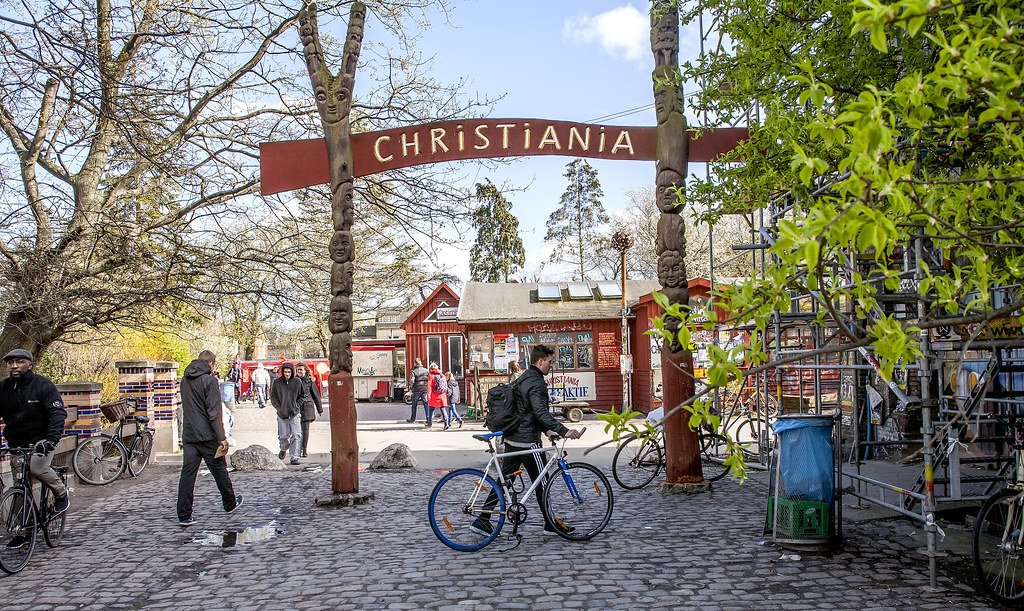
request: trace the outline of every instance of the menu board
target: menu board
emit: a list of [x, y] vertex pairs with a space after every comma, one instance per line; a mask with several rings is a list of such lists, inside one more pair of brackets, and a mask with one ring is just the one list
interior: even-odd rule
[[598, 346], [597, 365], [599, 369], [619, 369], [620, 364], [619, 362], [620, 346], [618, 341], [614, 332], [598, 332], [597, 337]]

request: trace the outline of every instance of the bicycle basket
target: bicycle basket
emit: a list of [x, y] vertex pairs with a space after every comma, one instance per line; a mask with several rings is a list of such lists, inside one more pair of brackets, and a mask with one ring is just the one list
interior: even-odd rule
[[134, 406], [128, 402], [123, 400], [111, 403], [103, 404], [99, 406], [104, 417], [111, 423], [117, 423], [123, 418], [129, 415], [135, 411]]

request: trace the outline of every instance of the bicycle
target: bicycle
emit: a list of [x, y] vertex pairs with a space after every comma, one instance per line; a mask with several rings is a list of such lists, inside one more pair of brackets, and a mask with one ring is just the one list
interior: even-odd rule
[[[38, 506], [35, 499], [29, 465], [35, 447], [23, 448], [8, 448], [5, 452], [23, 457], [20, 469], [20, 477], [16, 477], [13, 485], [4, 490], [0, 497], [0, 569], [8, 574], [14, 574], [24, 569], [34, 552], [38, 530], [41, 526], [47, 546], [55, 549], [62, 541], [66, 520], [66, 512], [57, 513], [53, 509], [55, 497], [47, 486], [42, 484]], [[66, 487], [67, 466], [55, 466], [54, 469]]]
[[[108, 484], [120, 477], [126, 470], [134, 477], [138, 477], [148, 465], [153, 446], [154, 434], [148, 426], [149, 418], [145, 416], [123, 415], [118, 421], [117, 428], [113, 435], [104, 433], [80, 441], [72, 456], [72, 468], [80, 480], [90, 485], [103, 485]], [[134, 423], [136, 428], [129, 438], [124, 437], [124, 429], [127, 423]], [[137, 405], [134, 400], [126, 399], [119, 403]], [[131, 439], [126, 446], [125, 439]]]
[[[517, 470], [507, 482], [500, 467], [500, 459], [546, 452], [545, 447], [498, 453], [493, 439], [503, 436], [503, 431], [472, 435], [476, 439], [486, 443], [491, 457], [483, 471], [472, 468], [459, 469], [444, 476], [433, 489], [428, 504], [428, 518], [432, 530], [441, 542], [454, 550], [470, 552], [482, 549], [497, 538], [507, 518], [514, 528], [509, 538], [516, 537], [516, 547], [523, 539], [517, 530], [526, 520], [528, 513], [525, 503], [544, 481], [545, 502], [542, 511], [546, 521], [553, 525], [556, 533], [567, 540], [580, 541], [592, 539], [606, 527], [613, 511], [614, 501], [609, 482], [600, 470], [585, 462], [566, 462], [567, 452], [558, 446], [556, 436], [550, 439], [553, 452], [537, 479], [527, 489], [522, 478], [522, 469]], [[469, 528], [478, 517], [497, 517], [490, 533], [481, 534]], [[488, 507], [487, 500], [492, 496], [496, 500]], [[497, 475], [497, 481], [491, 474], [493, 470]]]
[[[630, 434], [620, 443], [613, 457], [612, 466], [613, 477], [619, 486], [628, 490], [642, 489], [651, 483], [666, 465], [662, 429], [658, 429], [652, 436]], [[697, 432], [700, 451], [702, 471], [705, 480], [713, 482], [723, 478], [730, 470], [724, 463], [727, 451], [727, 443], [725, 437], [700, 427]]]
[[1009, 426], [1013, 432], [1012, 449], [1015, 460], [1015, 479], [1010, 486], [991, 495], [982, 505], [976, 518], [973, 539], [973, 562], [976, 574], [984, 589], [1000, 602], [1014, 604], [1024, 599], [1024, 425], [1020, 424], [1016, 415], [1010, 415], [1007, 420]]

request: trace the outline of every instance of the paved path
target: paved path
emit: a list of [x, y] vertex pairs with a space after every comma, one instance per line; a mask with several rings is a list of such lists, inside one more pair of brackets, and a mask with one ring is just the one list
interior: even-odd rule
[[196, 525], [184, 530], [174, 520], [175, 468], [158, 464], [137, 483], [119, 483], [104, 497], [75, 505], [65, 543], [57, 551], [40, 546], [29, 567], [16, 577], [0, 577], [3, 609], [452, 609], [695, 608], [718, 609], [906, 609], [987, 608], [983, 600], [943, 579], [944, 591], [927, 592], [923, 557], [913, 554], [894, 527], [883, 523], [847, 525], [847, 548], [835, 554], [793, 556], [764, 543], [761, 533], [766, 488], [762, 482], [723, 482], [713, 493], [691, 497], [667, 497], [651, 490], [629, 493], [617, 490], [615, 513], [607, 530], [589, 543], [573, 543], [542, 535], [538, 514], [533, 510], [524, 531], [525, 540], [513, 551], [500, 539], [480, 553], [451, 552], [434, 537], [425, 521], [426, 498], [440, 474], [430, 471], [361, 474], [361, 489], [377, 494], [372, 504], [351, 508], [316, 508], [311, 501], [330, 485], [326, 464], [312, 464], [282, 472], [233, 474], [236, 489], [247, 497], [242, 507], [232, 516], [222, 513], [211, 477], [203, 475], [197, 484]]

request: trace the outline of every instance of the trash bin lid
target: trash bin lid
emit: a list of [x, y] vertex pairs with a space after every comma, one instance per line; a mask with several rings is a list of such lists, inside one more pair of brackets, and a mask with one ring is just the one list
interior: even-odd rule
[[771, 424], [773, 431], [777, 434], [781, 432], [809, 427], [832, 427], [835, 420], [835, 416], [816, 414], [789, 414], [778, 416]]

